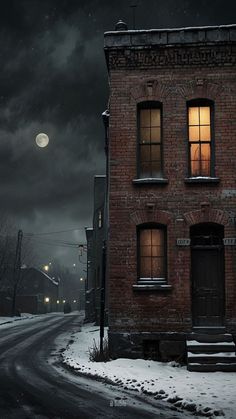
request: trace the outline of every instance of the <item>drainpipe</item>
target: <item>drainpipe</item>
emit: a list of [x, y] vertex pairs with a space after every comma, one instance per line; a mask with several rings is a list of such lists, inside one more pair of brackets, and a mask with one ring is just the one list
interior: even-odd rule
[[103, 247], [102, 252], [102, 278], [101, 289], [100, 312], [100, 353], [103, 357], [103, 346], [104, 332], [105, 314], [106, 292], [106, 273], [107, 269], [106, 258], [107, 254], [106, 250], [107, 246], [106, 247], [108, 232], [108, 183], [109, 185], [108, 178], [109, 171], [108, 164], [108, 142], [109, 138], [108, 134], [109, 124], [109, 110], [106, 110], [102, 115], [105, 131], [105, 144], [104, 148], [106, 156], [106, 184], [104, 214], [105, 212], [104, 220], [105, 222]]

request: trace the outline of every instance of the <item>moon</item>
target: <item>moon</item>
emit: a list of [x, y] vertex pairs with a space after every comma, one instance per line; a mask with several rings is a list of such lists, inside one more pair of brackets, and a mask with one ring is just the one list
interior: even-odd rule
[[43, 133], [39, 133], [36, 137], [35, 141], [36, 141], [37, 146], [42, 148], [47, 146], [49, 142], [49, 138], [47, 134]]

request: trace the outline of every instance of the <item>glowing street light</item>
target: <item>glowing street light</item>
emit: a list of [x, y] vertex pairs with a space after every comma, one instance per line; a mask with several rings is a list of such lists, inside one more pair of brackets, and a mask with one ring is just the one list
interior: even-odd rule
[[61, 301], [57, 300], [57, 304], [61, 303], [59, 302]]
[[50, 302], [50, 298], [49, 297], [45, 297], [45, 303], [49, 303]]
[[80, 281], [83, 281], [83, 278], [81, 276]]
[[49, 272], [49, 265], [44, 265], [43, 269], [47, 272], [48, 270]]

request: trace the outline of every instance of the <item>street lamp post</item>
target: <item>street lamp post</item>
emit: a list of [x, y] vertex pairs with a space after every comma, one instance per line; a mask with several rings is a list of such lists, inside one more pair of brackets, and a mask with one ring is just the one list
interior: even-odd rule
[[105, 239], [103, 243], [102, 254], [102, 276], [101, 291], [100, 310], [100, 353], [102, 357], [103, 355], [103, 346], [104, 332], [105, 312], [105, 283], [106, 263], [106, 244]]

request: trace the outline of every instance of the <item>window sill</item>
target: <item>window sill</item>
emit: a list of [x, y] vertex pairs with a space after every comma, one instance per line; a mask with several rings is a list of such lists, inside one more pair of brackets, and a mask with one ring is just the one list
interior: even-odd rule
[[220, 182], [220, 179], [216, 177], [207, 177], [199, 176], [197, 177], [192, 177], [186, 178], [184, 179], [185, 183], [190, 184], [200, 184], [204, 183], [217, 184]]
[[144, 284], [146, 285], [136, 284], [138, 285], [133, 285], [133, 290], [136, 291], [169, 291], [173, 288], [171, 287], [173, 286], [165, 284], [160, 285], [156, 284], [150, 285]]
[[136, 178], [138, 179], [133, 179], [132, 183], [136, 185], [143, 184], [157, 184], [164, 185], [169, 183], [169, 180], [164, 178]]

